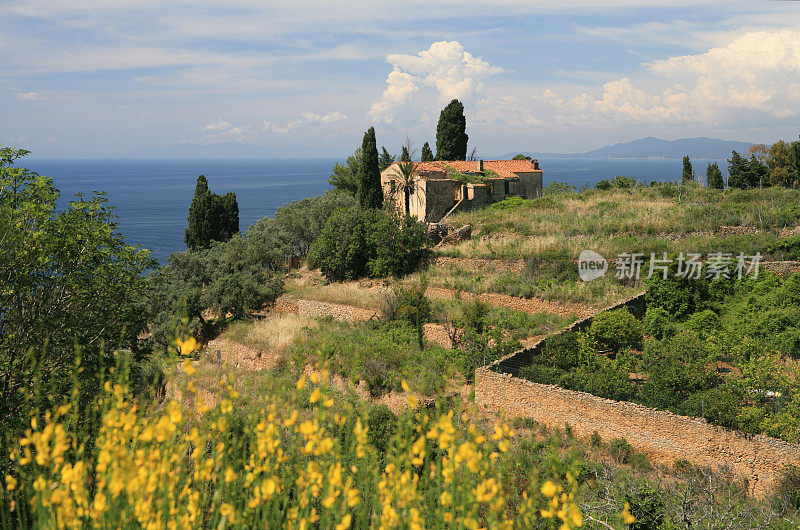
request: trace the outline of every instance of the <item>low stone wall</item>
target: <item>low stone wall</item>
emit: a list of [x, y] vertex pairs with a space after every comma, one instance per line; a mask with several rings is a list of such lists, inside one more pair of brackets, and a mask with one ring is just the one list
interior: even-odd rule
[[299, 299], [287, 296], [282, 296], [276, 302], [274, 309], [280, 312], [295, 313], [299, 315], [315, 318], [331, 318], [338, 321], [359, 322], [365, 321], [382, 316], [380, 310], [368, 309], [346, 305], [314, 300]]
[[555, 336], [571, 331], [579, 331], [584, 330], [590, 326], [595, 316], [599, 313], [620, 308], [625, 306], [638, 318], [643, 318], [646, 309], [645, 300], [645, 293], [641, 293], [616, 303], [581, 319], [576, 321], [559, 331], [554, 333], [523, 349], [508, 355], [494, 362], [490, 367], [496, 371], [517, 375], [520, 369], [531, 364], [534, 357], [540, 352], [547, 340]]
[[628, 402], [620, 402], [602, 398], [586, 393], [567, 390], [556, 386], [538, 384], [480, 367], [475, 373], [475, 403], [484, 407], [505, 412], [511, 416], [529, 417], [551, 428], [562, 427], [568, 423], [579, 437], [587, 437], [596, 431], [606, 440], [623, 437], [636, 449], [644, 452], [655, 462], [671, 466], [677, 459], [685, 459], [695, 464], [716, 468], [727, 467], [735, 474], [747, 479], [750, 494], [760, 497], [770, 495], [786, 464], [800, 465], [800, 445], [792, 444], [762, 435], [749, 435], [710, 424], [701, 419], [677, 415]]

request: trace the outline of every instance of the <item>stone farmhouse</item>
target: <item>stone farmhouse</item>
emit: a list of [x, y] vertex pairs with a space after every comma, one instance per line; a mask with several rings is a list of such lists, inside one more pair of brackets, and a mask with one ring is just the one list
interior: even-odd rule
[[[385, 199], [394, 204], [400, 212], [406, 213], [425, 223], [439, 223], [456, 210], [481, 207], [514, 195], [526, 198], [540, 197], [542, 193], [542, 173], [537, 159], [516, 160], [437, 161], [427, 162], [395, 162], [381, 173], [381, 183]], [[406, 177], [401, 170], [404, 163], [410, 176]]]

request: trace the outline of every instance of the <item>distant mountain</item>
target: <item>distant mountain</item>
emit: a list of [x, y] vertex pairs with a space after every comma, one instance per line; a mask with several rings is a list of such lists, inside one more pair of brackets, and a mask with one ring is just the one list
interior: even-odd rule
[[[681, 139], [670, 141], [652, 137], [648, 137], [629, 142], [614, 144], [583, 153], [525, 153], [526, 155], [555, 158], [658, 158], [679, 159], [687, 155], [692, 158], [703, 159], [724, 159], [729, 158], [733, 149], [745, 155], [753, 144], [745, 142], [721, 140], [705, 137]], [[518, 153], [510, 153], [506, 156], [510, 157]]]

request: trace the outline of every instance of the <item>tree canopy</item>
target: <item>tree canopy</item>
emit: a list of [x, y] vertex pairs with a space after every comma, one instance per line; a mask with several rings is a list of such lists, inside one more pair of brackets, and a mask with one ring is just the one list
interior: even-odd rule
[[369, 276], [375, 277], [392, 275], [399, 276], [413, 272], [429, 254], [429, 242], [424, 225], [408, 215], [400, 219], [382, 210], [370, 210], [358, 208], [344, 208], [335, 211], [327, 221], [322, 232], [309, 253], [309, 265], [318, 268], [331, 280], [338, 281]]
[[104, 365], [113, 364], [114, 349], [127, 349], [137, 354], [141, 351], [140, 335], [146, 327], [146, 313], [143, 309], [144, 271], [156, 265], [149, 252], [127, 244], [117, 225], [115, 215], [101, 193], [87, 199], [80, 195], [65, 208], [57, 212], [56, 202], [60, 195], [50, 179], [14, 165], [28, 151], [3, 147], [0, 152], [0, 308], [0, 425], [7, 427], [27, 420], [30, 394], [35, 382], [39, 387], [40, 405], [59, 404], [72, 387], [76, 364], [79, 357], [84, 370], [80, 384], [87, 400], [95, 396], [99, 386], [96, 381]]
[[428, 142], [425, 142], [422, 147], [421, 152], [421, 162], [433, 161], [435, 157], [432, 151]]
[[692, 165], [689, 156], [683, 156], [683, 162], [682, 177], [681, 182], [684, 184], [694, 181], [694, 175]]
[[459, 100], [453, 99], [441, 112], [437, 127], [436, 144], [436, 160], [466, 160], [467, 154], [468, 135], [466, 133], [466, 119], [464, 115], [464, 106]]
[[720, 190], [724, 188], [724, 181], [723, 176], [719, 167], [717, 163], [713, 163], [708, 165], [706, 174], [707, 180], [707, 187], [715, 189], [720, 189]]
[[335, 163], [333, 172], [328, 179], [329, 184], [336, 190], [346, 192], [354, 197], [357, 195], [359, 184], [359, 173], [361, 164], [362, 152], [359, 146], [353, 154], [349, 156], [344, 164]]
[[197, 180], [194, 198], [189, 208], [188, 223], [185, 233], [185, 243], [189, 249], [194, 250], [205, 248], [209, 248], [213, 241], [227, 241], [235, 234], [239, 232], [239, 209], [235, 193], [229, 192], [222, 196], [210, 192], [205, 175], [200, 175]]
[[379, 156], [379, 169], [381, 172], [391, 165], [395, 160], [395, 156], [390, 154], [384, 146], [382, 146], [380, 155]]

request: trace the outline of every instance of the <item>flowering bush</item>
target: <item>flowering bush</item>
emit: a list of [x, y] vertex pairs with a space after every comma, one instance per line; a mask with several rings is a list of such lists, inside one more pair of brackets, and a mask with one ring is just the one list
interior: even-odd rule
[[[503, 481], [509, 468], [508, 453], [512, 430], [504, 423], [495, 424], [492, 434], [480, 431], [466, 413], [417, 410], [400, 416], [382, 466], [369, 437], [367, 423], [346, 403], [335, 403], [324, 370], [299, 380], [295, 389], [300, 408], [282, 411], [268, 395], [261, 409], [240, 420], [234, 411], [239, 393], [223, 378], [215, 406], [204, 405], [189, 377], [184, 401], [197, 403], [189, 408], [170, 400], [159, 414], [145, 414], [137, 406], [123, 383], [106, 382], [97, 409], [102, 422], [96, 441], [82, 439], [71, 404], [31, 418], [29, 430], [10, 451], [12, 464], [4, 483], [3, 526], [76, 528], [85, 526], [142, 527], [270, 527], [280, 524], [288, 528], [343, 528], [546, 527], [574, 528], [582, 525], [584, 519], [573, 499], [578, 487], [577, 475], [571, 472], [529, 485], [528, 491], [509, 493]], [[193, 374], [191, 358], [182, 363], [187, 374]], [[416, 408], [416, 400], [409, 396], [409, 407]]]
[[[397, 417], [393, 429], [385, 431], [379, 452], [368, 422], [350, 401], [339, 399], [328, 384], [329, 372], [322, 367], [289, 384], [290, 391], [267, 396], [254, 407], [223, 376], [213, 397], [195, 387], [194, 352], [201, 346], [193, 339], [177, 342], [185, 376], [180, 401], [170, 400], [156, 412], [142, 409], [128, 390], [128, 371], [121, 364], [111, 371], [117, 381], [106, 381], [91, 411], [79, 410], [80, 397], [52, 411], [32, 414], [24, 436], [7, 448], [10, 456], [0, 495], [0, 525], [4, 528], [54, 527], [239, 528], [282, 526], [286, 528], [517, 528], [578, 528], [585, 520], [576, 502], [580, 472], [573, 462], [552, 459], [552, 469], [530, 469], [528, 479], [520, 482], [509, 451], [514, 433], [503, 421], [483, 428], [468, 413], [438, 408], [421, 409], [408, 384], [402, 381], [409, 409]], [[627, 524], [634, 520], [627, 507], [612, 522]], [[98, 425], [87, 429], [93, 417]]]

